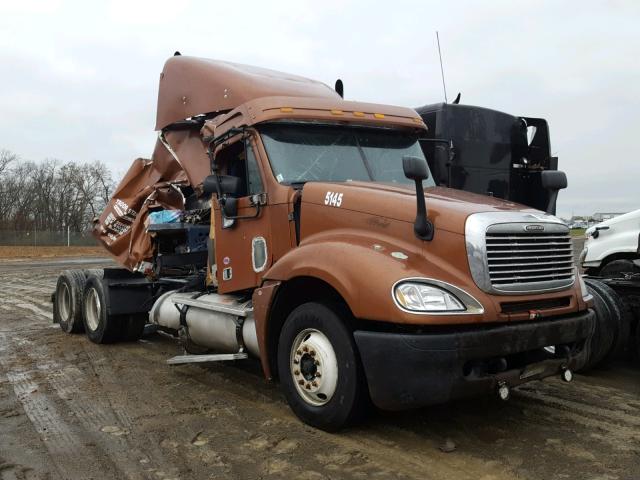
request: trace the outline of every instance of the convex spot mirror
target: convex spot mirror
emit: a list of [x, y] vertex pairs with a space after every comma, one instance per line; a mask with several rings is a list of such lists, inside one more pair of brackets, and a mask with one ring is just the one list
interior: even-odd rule
[[565, 172], [561, 171], [553, 170], [546, 170], [541, 173], [541, 181], [543, 188], [550, 190], [560, 190], [566, 188], [568, 183], [567, 178]]
[[243, 190], [243, 186], [242, 179], [239, 177], [228, 175], [208, 175], [203, 182], [203, 191], [208, 194], [219, 193], [223, 195], [239, 195]]
[[221, 201], [221, 207], [223, 211], [224, 216], [228, 218], [232, 218], [237, 216], [238, 210], [237, 199], [232, 197], [227, 197]]

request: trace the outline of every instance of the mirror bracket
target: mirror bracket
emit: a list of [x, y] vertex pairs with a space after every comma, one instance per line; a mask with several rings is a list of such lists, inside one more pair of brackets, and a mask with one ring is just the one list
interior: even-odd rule
[[403, 170], [405, 175], [408, 179], [412, 179], [415, 183], [417, 208], [414, 226], [414, 232], [417, 238], [426, 241], [432, 241], [434, 234], [434, 226], [427, 216], [427, 212], [424, 191], [422, 182], [428, 178], [429, 174], [427, 163], [422, 157], [403, 156]]

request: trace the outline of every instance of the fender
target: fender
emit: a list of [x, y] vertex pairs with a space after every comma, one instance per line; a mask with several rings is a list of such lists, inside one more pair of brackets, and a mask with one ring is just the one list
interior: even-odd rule
[[[436, 316], [417, 315], [404, 312], [397, 308], [393, 299], [391, 290], [394, 283], [403, 278], [416, 277], [430, 277], [444, 279], [465, 289], [470, 278], [450, 264], [444, 266], [439, 264], [442, 258], [439, 253], [425, 254], [419, 245], [406, 244], [401, 246], [364, 236], [347, 234], [339, 235], [334, 231], [331, 235], [323, 234], [314, 236], [286, 254], [275, 263], [265, 276], [265, 280], [284, 282], [297, 277], [312, 277], [324, 281], [336, 290], [344, 300], [355, 317], [364, 320], [411, 324], [440, 323], [453, 320], [447, 316]], [[467, 321], [474, 321], [468, 317]]]

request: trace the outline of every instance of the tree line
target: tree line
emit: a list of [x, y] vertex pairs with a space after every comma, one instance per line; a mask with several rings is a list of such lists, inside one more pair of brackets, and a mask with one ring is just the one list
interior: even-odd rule
[[62, 231], [68, 228], [74, 232], [83, 232], [90, 229], [92, 219], [99, 215], [113, 192], [114, 184], [111, 173], [104, 163], [99, 161], [87, 162], [64, 162], [54, 159], [49, 159], [39, 162], [24, 160], [9, 150], [0, 150], [0, 230], [37, 230]]

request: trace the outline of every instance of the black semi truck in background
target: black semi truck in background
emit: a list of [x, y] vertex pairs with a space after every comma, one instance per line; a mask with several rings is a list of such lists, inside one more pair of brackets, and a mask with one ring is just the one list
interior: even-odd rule
[[[475, 193], [493, 196], [526, 205], [555, 215], [557, 189], [566, 187], [566, 176], [548, 176], [543, 172], [558, 171], [558, 157], [552, 156], [548, 122], [544, 119], [512, 115], [487, 108], [455, 103], [438, 103], [415, 108], [430, 130], [421, 144], [436, 184]], [[591, 294], [598, 319], [595, 333], [592, 338], [590, 360], [585, 368], [591, 368], [614, 357], [633, 357], [640, 360], [640, 273], [622, 273], [612, 278], [585, 276], [581, 277]], [[564, 179], [564, 185], [557, 185], [558, 178]], [[549, 178], [553, 178], [554, 185], [549, 184]]]
[[551, 156], [549, 128], [546, 120], [540, 118], [518, 117], [486, 108], [459, 104], [439, 103], [415, 108], [428, 127], [431, 136], [421, 143], [436, 183], [448, 187], [505, 199], [555, 214], [555, 202], [549, 207], [549, 192], [542, 185], [542, 172], [558, 170], [558, 158]]

